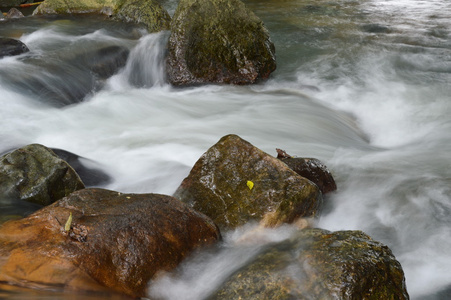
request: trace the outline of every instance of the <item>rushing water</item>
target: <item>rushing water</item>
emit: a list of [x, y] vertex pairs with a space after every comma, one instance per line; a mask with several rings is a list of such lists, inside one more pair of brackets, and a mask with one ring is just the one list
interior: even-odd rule
[[[25, 55], [0, 59], [0, 153], [25, 144], [36, 143], [73, 152], [94, 161], [114, 179], [105, 188], [126, 192], [172, 194], [200, 155], [224, 135], [234, 133], [274, 156], [278, 147], [293, 155], [319, 158], [331, 169], [338, 185], [338, 191], [328, 199], [325, 213], [317, 226], [330, 230], [360, 229], [391, 248], [405, 271], [408, 291], [413, 299], [448, 299], [451, 288], [451, 73], [451, 3], [447, 0], [349, 0], [345, 1], [305, 0], [270, 1], [246, 0], [246, 4], [264, 21], [276, 46], [278, 67], [269, 81], [250, 87], [215, 86], [175, 89], [165, 83], [163, 57], [168, 33], [147, 34], [141, 30], [108, 22], [28, 18], [0, 23], [0, 36], [18, 37], [32, 50]], [[225, 234], [225, 246], [219, 253], [205, 253], [187, 262], [178, 277], [168, 276], [152, 284], [149, 294], [165, 299], [202, 299], [226, 277], [259, 251], [259, 246], [237, 246], [236, 241], [249, 230], [250, 225]], [[83, 64], [87, 53], [106, 45], [123, 47], [131, 51], [125, 67], [117, 74], [106, 80], [95, 78]], [[289, 236], [291, 228], [287, 227], [261, 232], [260, 240], [274, 241]], [[164, 4], [173, 12], [177, 2], [168, 1]], [[7, 293], [6, 298], [17, 299], [14, 293]]]

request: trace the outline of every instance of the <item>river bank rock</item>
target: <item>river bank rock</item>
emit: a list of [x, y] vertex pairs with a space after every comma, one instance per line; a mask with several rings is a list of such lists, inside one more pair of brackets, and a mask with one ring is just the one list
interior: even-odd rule
[[405, 277], [401, 266], [388, 247], [372, 239], [361, 231], [344, 231], [330, 232], [323, 229], [302, 229], [288, 240], [272, 244], [265, 249], [251, 262], [230, 277], [210, 299], [272, 299], [277, 300], [292, 299], [409, 299], [405, 284]]
[[[19, 55], [25, 53], [29, 51], [28, 47], [22, 42], [19, 40], [8, 38], [1, 38], [0, 36], [0, 58], [2, 58], [6, 56], [12, 56]], [[1, 13], [0, 14], [3, 16]]]
[[53, 15], [96, 14], [105, 15], [121, 21], [134, 23], [143, 25], [151, 32], [156, 32], [169, 29], [170, 21], [170, 17], [166, 10], [155, 0], [47, 0], [39, 5], [33, 13], [33, 15]]
[[4, 223], [0, 229], [0, 281], [15, 285], [42, 288], [61, 287], [67, 289], [90, 291], [100, 291], [109, 290], [135, 297], [145, 296], [148, 281], [159, 272], [173, 269], [190, 253], [198, 247], [216, 242], [221, 236], [215, 224], [207, 217], [193, 210], [173, 197], [155, 194], [124, 194], [113, 191], [91, 188], [77, 191], [23, 219]]
[[331, 173], [327, 167], [319, 160], [314, 158], [307, 158], [293, 157], [289, 155], [284, 151], [280, 149], [276, 149], [278, 154], [277, 158], [279, 159], [299, 175], [308, 179], [317, 185], [323, 194], [325, 194], [336, 190], [337, 188], [335, 181]]
[[171, 33], [168, 43], [167, 70], [169, 82], [176, 86], [210, 83], [250, 84], [262, 79], [266, 79], [276, 69], [275, 48], [263, 23], [255, 14], [245, 7], [244, 3], [238, 0], [181, 0], [174, 14], [171, 24]]
[[48, 205], [68, 195], [73, 192], [84, 188], [84, 184], [71, 166], [61, 159], [49, 149], [44, 146], [37, 144], [32, 144], [16, 150], [10, 153], [6, 154], [0, 158], [0, 194], [2, 198], [13, 200], [22, 200], [35, 203], [41, 205]]
[[205, 152], [195, 164], [190, 173], [183, 181], [173, 196], [210, 217], [220, 228], [231, 229], [245, 224], [251, 221], [261, 221], [266, 226], [275, 226], [285, 223], [291, 223], [300, 217], [313, 217], [318, 215], [322, 207], [322, 196], [317, 186], [310, 181], [298, 175], [279, 160], [262, 151], [236, 135], [227, 135]]

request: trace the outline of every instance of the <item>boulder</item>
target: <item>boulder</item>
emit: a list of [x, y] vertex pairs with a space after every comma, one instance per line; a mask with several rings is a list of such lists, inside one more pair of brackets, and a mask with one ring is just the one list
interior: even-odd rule
[[6, 222], [0, 228], [0, 281], [15, 285], [40, 288], [60, 288], [87, 291], [112, 291], [134, 297], [145, 297], [148, 281], [162, 271], [168, 271], [174, 268], [197, 247], [211, 244], [220, 239], [220, 234], [214, 223], [207, 217], [193, 210], [173, 197], [155, 194], [123, 194], [118, 192], [100, 189], [83, 189], [45, 207], [24, 219]]
[[170, 17], [166, 10], [155, 0], [47, 0], [39, 5], [33, 13], [33, 15], [49, 15], [58, 14], [62, 15], [85, 14], [96, 14], [105, 15], [121, 21], [131, 22], [144, 25], [151, 32], [155, 32], [168, 29], [170, 22]]
[[2, 198], [14, 201], [19, 200], [23, 200], [42, 205], [48, 205], [64, 197], [77, 190], [84, 188], [84, 184], [71, 166], [61, 159], [50, 150], [44, 146], [37, 144], [32, 144], [16, 150], [0, 158], [0, 194]]
[[161, 5], [157, 0], [129, 0], [122, 4], [115, 14], [115, 19], [131, 23], [141, 24], [146, 25], [148, 32], [156, 32], [164, 30], [168, 30], [170, 26], [171, 19], [168, 13]]
[[335, 181], [331, 173], [328, 169], [320, 160], [313, 158], [304, 158], [292, 157], [284, 151], [280, 149], [276, 149], [278, 154], [277, 158], [278, 158], [299, 175], [308, 179], [317, 185], [323, 194], [325, 194], [336, 190], [337, 188]]
[[9, 19], [23, 18], [24, 17], [23, 13], [16, 8], [11, 8], [6, 15], [6, 18]]
[[174, 14], [171, 24], [171, 33], [168, 44], [167, 70], [169, 82], [176, 86], [210, 83], [251, 84], [261, 79], [266, 79], [276, 69], [275, 54], [275, 48], [262, 21], [239, 0], [181, 0]]
[[291, 239], [269, 245], [252, 261], [228, 278], [217, 292], [208, 299], [272, 299], [277, 300], [292, 299], [410, 299], [406, 289], [404, 273], [401, 266], [388, 247], [379, 242], [375, 241], [361, 231], [346, 231], [330, 232], [323, 229], [302, 229], [293, 235]]
[[246, 224], [250, 221], [262, 221], [264, 226], [274, 226], [284, 223], [291, 223], [300, 217], [312, 217], [318, 215], [322, 206], [322, 198], [321, 193], [315, 184], [295, 173], [282, 162], [250, 144], [236, 135], [227, 135], [205, 152], [195, 164], [190, 173], [183, 181], [176, 191], [174, 196], [213, 219], [216, 224], [222, 228], [229, 229]]
[[13, 56], [22, 54], [28, 52], [29, 50], [27, 46], [19, 40], [17, 40], [9, 38], [1, 38], [0, 36], [0, 58], [2, 58], [6, 56]]

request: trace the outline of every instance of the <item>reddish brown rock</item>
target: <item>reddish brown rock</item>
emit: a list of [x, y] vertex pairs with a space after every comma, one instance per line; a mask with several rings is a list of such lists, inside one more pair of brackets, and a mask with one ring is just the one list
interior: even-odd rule
[[320, 160], [313, 158], [303, 158], [293, 157], [289, 155], [284, 151], [280, 149], [276, 149], [278, 154], [277, 158], [278, 158], [294, 171], [301, 176], [306, 178], [316, 184], [319, 188], [323, 194], [325, 194], [336, 190], [337, 188], [335, 181], [331, 173], [328, 169]]
[[[312, 217], [318, 215], [322, 206], [322, 198], [318, 187], [310, 181], [298, 175], [279, 160], [262, 151], [236, 135], [227, 135], [205, 152], [196, 163], [190, 173], [177, 190], [174, 196], [201, 212], [212, 218], [218, 226], [228, 229], [243, 225], [250, 221], [263, 221], [265, 226], [274, 226], [284, 223], [291, 223], [300, 217]], [[248, 186], [248, 181], [252, 182], [253, 186]]]
[[[30, 287], [76, 289], [94, 291], [112, 291], [135, 297], [145, 296], [148, 281], [160, 271], [167, 271], [173, 269], [192, 251], [200, 246], [213, 243], [221, 237], [215, 224], [207, 217], [191, 209], [173, 197], [155, 194], [126, 194], [100, 189], [85, 189], [76, 192], [38, 211], [26, 218], [5, 223], [0, 229], [0, 282]], [[72, 213], [72, 222], [67, 221]]]

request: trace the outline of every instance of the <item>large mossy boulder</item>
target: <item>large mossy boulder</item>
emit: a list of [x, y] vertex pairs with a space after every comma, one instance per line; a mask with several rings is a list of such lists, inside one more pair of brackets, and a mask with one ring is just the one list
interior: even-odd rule
[[0, 197], [4, 199], [14, 200], [22, 200], [31, 202], [42, 205], [48, 205], [68, 195], [73, 192], [84, 188], [84, 184], [71, 166], [46, 147], [38, 144], [32, 144], [16, 150], [10, 153], [3, 155], [0, 159]]
[[134, 297], [145, 297], [148, 281], [162, 271], [168, 271], [173, 269], [188, 255], [200, 246], [212, 244], [220, 238], [220, 234], [215, 224], [207, 217], [193, 210], [173, 197], [155, 194], [127, 194], [101, 189], [82, 189], [46, 207], [23, 219], [4, 223], [0, 229], [0, 281], [19, 286], [45, 288], [60, 288], [87, 291], [103, 291], [108, 290]]
[[275, 48], [262, 21], [239, 0], [181, 0], [179, 3], [171, 23], [171, 33], [168, 44], [167, 70], [169, 81], [175, 86], [209, 83], [250, 84], [269, 77], [270, 73], [276, 69], [275, 54]]
[[158, 1], [154, 0], [47, 0], [40, 4], [33, 13], [35, 15], [52, 15], [56, 14], [60, 15], [87, 14], [99, 14], [108, 16], [117, 20], [145, 25], [150, 32], [156, 32], [169, 29], [170, 21], [170, 17], [166, 10], [162, 7]]
[[388, 247], [372, 239], [361, 231], [345, 231], [331, 232], [319, 229], [304, 229], [294, 234], [291, 239], [269, 245], [252, 261], [228, 278], [217, 292], [208, 299], [269, 299], [280, 300], [303, 299], [372, 299], [376, 300], [387, 299], [409, 299], [405, 284], [405, 277], [401, 266]]
[[[0, 36], [0, 59], [6, 56], [13, 56], [22, 54], [28, 52], [29, 50], [27, 46], [19, 40], [8, 38], [1, 38]], [[2, 15], [3, 17], [3, 15], [0, 11], [0, 15]]]
[[190, 173], [183, 181], [174, 196], [199, 211], [212, 218], [216, 224], [222, 228], [229, 229], [246, 224], [250, 221], [261, 221], [267, 226], [274, 226], [284, 223], [291, 223], [300, 217], [312, 217], [318, 215], [322, 206], [322, 198], [321, 193], [315, 184], [295, 173], [282, 162], [250, 144], [236, 135], [227, 135], [205, 152], [195, 164]]

